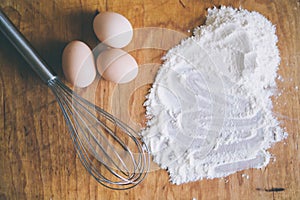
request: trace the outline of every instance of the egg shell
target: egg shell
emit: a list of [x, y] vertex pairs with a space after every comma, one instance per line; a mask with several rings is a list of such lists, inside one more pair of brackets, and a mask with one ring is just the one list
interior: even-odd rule
[[122, 15], [114, 12], [102, 12], [97, 15], [94, 19], [93, 24], [93, 28], [96, 35], [100, 41], [111, 47], [116, 48], [122, 48], [129, 44], [132, 39], [133, 35], [133, 31], [131, 23]]
[[71, 84], [81, 88], [86, 87], [92, 83], [96, 76], [96, 72], [94, 58], [91, 50], [84, 42], [78, 41], [72, 41], [65, 47], [63, 52], [62, 59], [62, 66], [64, 74], [66, 78]]
[[101, 53], [97, 58], [97, 69], [100, 74], [104, 79], [115, 82], [116, 83], [125, 83], [129, 82], [135, 78], [137, 76], [138, 72], [138, 65], [136, 61], [131, 55], [124, 51], [120, 49], [108, 49]]

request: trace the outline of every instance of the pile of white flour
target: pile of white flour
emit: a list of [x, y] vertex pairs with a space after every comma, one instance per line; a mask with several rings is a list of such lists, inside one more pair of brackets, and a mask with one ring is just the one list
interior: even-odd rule
[[181, 44], [168, 51], [145, 103], [148, 118], [147, 127], [142, 131], [143, 139], [149, 147], [155, 161], [163, 168], [168, 170], [171, 182], [177, 184], [209, 178], [223, 177], [241, 170], [252, 168], [261, 168], [269, 163], [270, 155], [266, 150], [274, 143], [284, 139], [287, 135], [279, 125], [277, 119], [273, 116], [271, 96], [276, 92], [276, 85], [275, 80], [280, 60], [274, 26], [264, 17], [258, 13], [240, 9], [234, 9], [230, 7], [208, 9], [206, 24], [195, 29], [194, 36], [184, 40]]

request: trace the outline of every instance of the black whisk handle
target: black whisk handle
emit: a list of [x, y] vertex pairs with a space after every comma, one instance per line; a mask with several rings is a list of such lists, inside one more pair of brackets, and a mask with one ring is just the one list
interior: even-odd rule
[[7, 38], [13, 45], [28, 63], [31, 67], [40, 77], [45, 83], [48, 83], [48, 81], [54, 79], [55, 75], [48, 69], [47, 64], [39, 55], [30, 44], [26, 38], [20, 32], [9, 19], [2, 11], [0, 7], [0, 30]]

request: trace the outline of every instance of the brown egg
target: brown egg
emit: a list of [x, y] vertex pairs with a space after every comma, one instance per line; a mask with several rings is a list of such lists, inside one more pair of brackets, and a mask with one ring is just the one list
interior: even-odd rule
[[138, 72], [138, 65], [136, 61], [131, 55], [124, 51], [120, 49], [108, 49], [101, 53], [97, 58], [97, 69], [100, 74], [104, 79], [115, 82], [116, 83], [125, 83], [129, 82], [135, 78], [137, 76]]
[[117, 13], [113, 12], [102, 12], [97, 15], [94, 19], [93, 24], [93, 28], [96, 35], [100, 41], [111, 47], [116, 48], [122, 48], [129, 44], [132, 39], [133, 35], [133, 31], [131, 23], [123, 16]]
[[96, 72], [93, 54], [90, 48], [84, 43], [80, 41], [71, 41], [65, 48], [63, 52], [62, 59], [62, 66], [64, 74], [67, 80], [72, 84], [78, 87], [86, 87], [92, 83], [96, 76]]

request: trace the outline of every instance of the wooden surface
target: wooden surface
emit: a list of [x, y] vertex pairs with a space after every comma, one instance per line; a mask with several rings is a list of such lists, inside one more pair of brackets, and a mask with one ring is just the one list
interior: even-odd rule
[[[153, 27], [167, 28], [188, 36], [188, 30], [204, 23], [207, 7], [223, 5], [241, 6], [249, 10], [255, 10], [266, 16], [272, 23], [276, 24], [279, 40], [278, 44], [282, 60], [279, 72], [285, 82], [278, 82], [280, 89], [284, 89], [282, 94], [275, 102], [274, 111], [289, 134], [288, 139], [275, 145], [270, 151], [276, 156], [276, 162], [271, 162], [265, 169], [250, 169], [232, 175], [224, 179], [206, 180], [180, 185], [169, 184], [167, 171], [157, 170], [150, 173], [144, 182], [135, 188], [127, 191], [112, 191], [101, 186], [90, 176], [86, 172], [76, 155], [59, 107], [49, 89], [44, 85], [1, 34], [0, 37], [0, 199], [59, 199], [191, 199], [300, 199], [300, 152], [299, 148], [300, 106], [300, 98], [299, 91], [294, 88], [300, 85], [300, 0], [239, 0], [202, 1], [196, 0], [151, 0], [139, 1], [90, 0], [86, 1], [72, 0], [41, 1], [37, 0], [1, 0], [0, 5], [7, 14], [53, 68], [58, 75], [62, 77], [61, 62], [61, 53], [67, 42], [77, 39], [87, 42], [92, 48], [99, 44], [92, 31], [92, 20], [96, 10], [103, 11], [113, 11], [121, 13], [130, 20], [134, 28]], [[147, 73], [142, 70], [137, 80], [147, 80], [142, 83], [133, 82], [130, 86], [119, 89], [116, 85], [107, 82], [98, 78], [92, 94], [85, 90], [79, 91], [93, 97], [97, 104], [112, 112], [119, 113], [126, 112], [136, 127], [144, 126], [145, 121], [143, 103], [148, 89], [157, 69], [161, 57], [165, 51], [161, 50], [135, 50], [130, 53], [138, 60], [139, 64], [156, 63], [145, 69]], [[249, 179], [243, 178], [242, 174], [249, 174]], [[116, 96], [127, 97], [118, 101]]]

